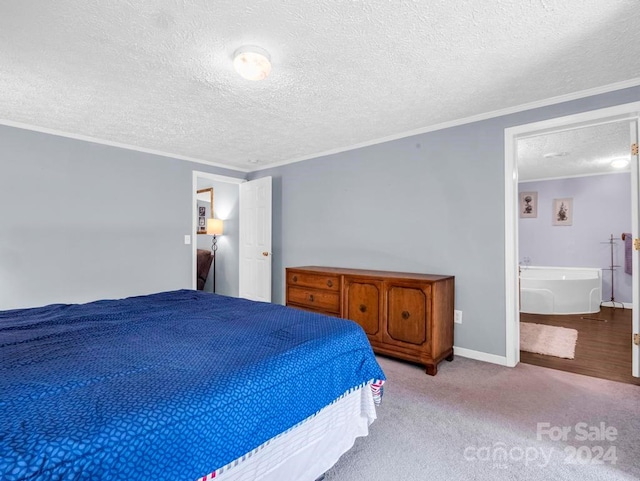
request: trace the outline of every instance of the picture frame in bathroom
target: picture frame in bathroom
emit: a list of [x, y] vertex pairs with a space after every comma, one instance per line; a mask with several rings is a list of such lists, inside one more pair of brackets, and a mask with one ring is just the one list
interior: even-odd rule
[[538, 192], [521, 192], [519, 195], [519, 206], [520, 218], [537, 218], [538, 206]]
[[553, 200], [553, 220], [552, 224], [555, 226], [571, 226], [573, 218], [573, 198], [560, 198]]

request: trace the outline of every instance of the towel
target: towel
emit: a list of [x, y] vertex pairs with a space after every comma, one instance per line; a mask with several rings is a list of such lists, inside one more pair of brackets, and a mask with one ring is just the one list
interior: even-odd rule
[[625, 245], [625, 261], [624, 265], [625, 269], [624, 269], [626, 274], [632, 275], [632, 258], [633, 238], [630, 233], [626, 233], [622, 235]]

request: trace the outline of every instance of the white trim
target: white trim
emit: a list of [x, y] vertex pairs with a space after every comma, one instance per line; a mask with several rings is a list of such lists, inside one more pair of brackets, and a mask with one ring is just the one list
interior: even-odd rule
[[553, 177], [532, 179], [533, 180], [519, 180], [518, 183], [520, 184], [534, 182], [539, 182], [557, 180], [561, 180], [573, 178], [591, 177], [596, 176], [606, 175], [629, 174], [631, 173], [630, 169], [626, 169], [624, 170], [620, 170], [608, 172], [570, 175]]
[[505, 310], [506, 357], [508, 366], [515, 366], [519, 361], [519, 323], [518, 260], [518, 221], [516, 209], [517, 201], [517, 163], [516, 140], [538, 135], [545, 132], [574, 129], [580, 126], [595, 125], [614, 121], [631, 120], [638, 119], [640, 112], [640, 102], [633, 102], [612, 107], [589, 111], [563, 117], [554, 118], [543, 121], [506, 128], [505, 133], [505, 281]]
[[499, 365], [503, 366], [507, 366], [507, 361], [506, 357], [482, 352], [464, 348], [454, 346], [454, 355], [462, 357], [481, 361]]
[[[631, 229], [632, 238], [636, 239], [640, 238], [640, 192], [638, 191], [640, 187], [640, 155], [636, 154], [631, 156], [631, 187], [632, 207], [631, 214], [632, 218]], [[632, 335], [637, 334], [640, 330], [640, 252], [632, 248], [632, 307]], [[640, 377], [640, 347], [632, 343], [632, 376], [636, 377]], [[635, 119], [635, 121], [630, 122], [630, 138], [632, 144], [640, 142], [639, 119]]]
[[599, 125], [624, 120], [632, 120], [637, 117], [637, 112], [640, 111], [640, 101], [634, 102], [596, 110], [587, 111], [567, 116], [553, 118], [542, 121], [510, 127], [505, 129], [520, 138], [531, 137], [541, 135], [545, 133], [567, 130], [572, 130], [587, 126]]
[[190, 234], [192, 239], [191, 246], [192, 244], [192, 290], [197, 290], [197, 216], [197, 182], [198, 178], [205, 178], [209, 180], [234, 184], [242, 184], [247, 180], [199, 171], [193, 170], [192, 175], [192, 226]]
[[277, 167], [311, 159], [335, 154], [404, 138], [489, 119], [508, 115], [520, 112], [548, 106], [623, 89], [640, 86], [640, 77], [625, 81], [609, 84], [604, 86], [553, 97], [516, 106], [449, 121], [417, 129], [375, 139], [368, 141], [319, 152], [312, 154], [272, 163], [257, 167], [250, 172], [254, 172]]
[[612, 307], [619, 308], [621, 303], [622, 304], [624, 309], [632, 309], [632, 303], [610, 302], [612, 301], [603, 301], [600, 306], [608, 307]]
[[524, 111], [548, 106], [623, 89], [640, 86], [640, 77], [624, 81], [531, 102], [507, 108], [474, 115], [379, 138], [368, 141], [328, 150], [286, 160], [271, 163], [251, 169], [233, 166], [219, 162], [214, 162], [137, 146], [97, 138], [80, 134], [76, 134], [45, 127], [4, 119], [0, 119], [0, 125], [4, 125], [79, 140], [177, 159], [213, 166], [245, 173], [255, 172], [315, 158], [326, 156], [417, 135], [516, 113]]
[[196, 176], [197, 177], [220, 182], [235, 184], [241, 184], [247, 182], [247, 180], [243, 178], [239, 178], [210, 173], [198, 171], [193, 171]]
[[169, 153], [157, 150], [98, 138], [81, 134], [71, 133], [55, 129], [28, 124], [4, 119], [0, 119], [0, 125], [18, 128], [72, 139], [134, 151], [187, 161], [212, 166], [245, 173], [251, 170], [238, 167], [233, 167], [227, 164], [205, 160], [177, 154]]
[[518, 270], [518, 233], [517, 224], [512, 224], [517, 217], [518, 193], [517, 148], [515, 137], [508, 134], [509, 129], [505, 129], [505, 290], [506, 324], [505, 328], [506, 344], [506, 366], [514, 367], [520, 362], [519, 335], [519, 319]]

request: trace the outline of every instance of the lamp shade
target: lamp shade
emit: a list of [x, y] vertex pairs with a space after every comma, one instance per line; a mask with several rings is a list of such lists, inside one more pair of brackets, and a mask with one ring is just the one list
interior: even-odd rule
[[211, 235], [223, 235], [223, 220], [219, 219], [212, 218], [207, 220], [207, 227], [206, 234]]

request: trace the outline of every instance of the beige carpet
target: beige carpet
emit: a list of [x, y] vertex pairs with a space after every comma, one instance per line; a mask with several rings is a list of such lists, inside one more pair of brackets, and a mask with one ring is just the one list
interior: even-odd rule
[[[370, 435], [357, 440], [355, 444], [325, 476], [325, 481], [637, 481], [640, 477], [640, 387], [520, 363], [514, 369], [455, 356], [454, 362], [442, 361], [435, 377], [425, 375], [424, 367], [377, 356], [387, 378], [382, 404], [377, 408], [378, 418], [370, 427]], [[567, 433], [565, 441], [541, 432], [540, 424], [551, 427], [556, 435], [560, 429]], [[599, 433], [599, 440], [580, 441], [580, 432]], [[615, 452], [616, 459], [604, 460], [602, 450]], [[583, 431], [576, 432], [577, 423], [590, 426]], [[617, 435], [602, 440], [613, 427]]]
[[571, 359], [575, 359], [575, 350], [578, 334], [577, 330], [567, 328], [530, 323], [520, 322], [520, 349], [524, 351], [552, 356], [562, 358]]

